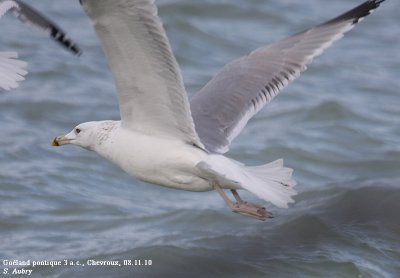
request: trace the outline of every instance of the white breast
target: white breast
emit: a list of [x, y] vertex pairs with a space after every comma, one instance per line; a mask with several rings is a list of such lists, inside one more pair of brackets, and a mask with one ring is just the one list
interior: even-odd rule
[[208, 154], [200, 149], [175, 139], [156, 137], [118, 127], [104, 143], [94, 148], [97, 153], [116, 164], [129, 174], [143, 181], [173, 188], [194, 191], [204, 191], [212, 189], [209, 182], [199, 177], [195, 166], [205, 158]]

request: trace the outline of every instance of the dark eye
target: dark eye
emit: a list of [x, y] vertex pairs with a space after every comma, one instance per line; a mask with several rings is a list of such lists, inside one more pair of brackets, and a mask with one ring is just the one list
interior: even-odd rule
[[75, 130], [76, 134], [79, 134], [81, 131], [81, 129], [77, 128]]

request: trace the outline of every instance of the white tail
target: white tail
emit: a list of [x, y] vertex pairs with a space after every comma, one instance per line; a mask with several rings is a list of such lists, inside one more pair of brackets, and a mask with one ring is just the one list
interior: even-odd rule
[[250, 167], [244, 167], [244, 171], [248, 172], [252, 182], [244, 184], [241, 186], [261, 198], [272, 203], [278, 207], [287, 208], [289, 203], [295, 202], [291, 197], [297, 194], [293, 187], [296, 185], [296, 181], [292, 179], [293, 170], [283, 166], [283, 159], [280, 159], [268, 164]]
[[257, 166], [246, 166], [236, 161], [220, 155], [209, 155], [205, 161], [199, 165], [202, 170], [206, 170], [209, 177], [211, 173], [213, 177], [223, 188], [232, 188], [232, 185], [238, 186], [249, 191], [259, 197], [273, 204], [278, 207], [287, 208], [289, 203], [295, 202], [293, 201], [292, 196], [297, 194], [293, 187], [297, 184], [291, 177], [293, 170], [283, 166], [283, 160], [279, 159], [268, 164]]

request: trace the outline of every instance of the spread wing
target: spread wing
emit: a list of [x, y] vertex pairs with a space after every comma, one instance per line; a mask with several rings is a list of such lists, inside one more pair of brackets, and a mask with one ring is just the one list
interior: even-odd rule
[[223, 153], [227, 151], [231, 142], [240, 132], [251, 118], [276, 96], [279, 92], [304, 71], [313, 58], [319, 55], [335, 41], [339, 39], [357, 23], [380, 5], [385, 0], [374, 0], [366, 2], [346, 13], [327, 22], [285, 39], [265, 47], [258, 49], [246, 56], [227, 64], [209, 83], [193, 96], [191, 100], [191, 109], [197, 132], [206, 149], [212, 152]]
[[116, 84], [123, 127], [154, 135], [181, 139], [189, 143], [202, 147], [195, 130], [187, 96], [183, 83], [180, 71], [157, 13], [156, 7], [153, 0], [81, 0], [82, 6], [92, 21], [105, 53]]
[[77, 55], [81, 55], [81, 51], [79, 48], [71, 39], [67, 37], [65, 32], [53, 22], [41, 14], [33, 8], [20, 0], [7, 0], [0, 3], [0, 19], [5, 13], [9, 12], [25, 24], [30, 25], [44, 32], [59, 43], [64, 47], [70, 51]]
[[[23, 22], [47, 33], [52, 38], [58, 42], [63, 46], [75, 54], [80, 55], [81, 52], [78, 46], [71, 40], [67, 37], [64, 31], [45, 17], [28, 5], [19, 0], [8, 0], [0, 2], [0, 18], [9, 12], [10, 13]], [[14, 52], [0, 52], [0, 89], [9, 90], [18, 87], [18, 81], [22, 81], [27, 73], [25, 69], [28, 63], [15, 59], [19, 56]]]

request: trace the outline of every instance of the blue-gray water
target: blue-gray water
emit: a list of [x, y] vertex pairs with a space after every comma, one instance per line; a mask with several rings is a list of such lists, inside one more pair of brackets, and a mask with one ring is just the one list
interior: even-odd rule
[[[34, 268], [33, 276], [64, 277], [400, 277], [400, 32], [399, 1], [388, 0], [374, 13], [310, 65], [309, 69], [251, 121], [234, 143], [228, 155], [248, 164], [261, 164], [283, 157], [288, 166], [295, 169], [294, 175], [298, 182], [296, 203], [286, 210], [267, 206], [275, 215], [274, 219], [263, 222], [233, 214], [215, 192], [195, 193], [172, 190], [138, 182], [95, 154], [76, 147], [51, 148], [50, 143], [54, 136], [66, 133], [78, 123], [91, 120], [118, 119], [119, 113], [111, 75], [93, 30], [76, 0], [42, 0], [30, 2], [60, 24], [82, 47], [84, 54], [79, 60], [11, 17], [1, 19], [0, 51], [15, 50], [29, 63], [30, 74], [17, 90], [0, 94], [0, 259], [39, 260], [100, 260], [151, 259], [153, 266], [129, 267], [74, 266]], [[193, 95], [224, 64], [256, 48], [326, 20], [361, 3], [357, 0], [324, 1], [320, 0], [229, 0], [199, 1], [177, 0], [159, 0], [159, 11], [182, 70], [188, 92]], [[249, 194], [243, 194], [251, 201], [261, 202]]]

